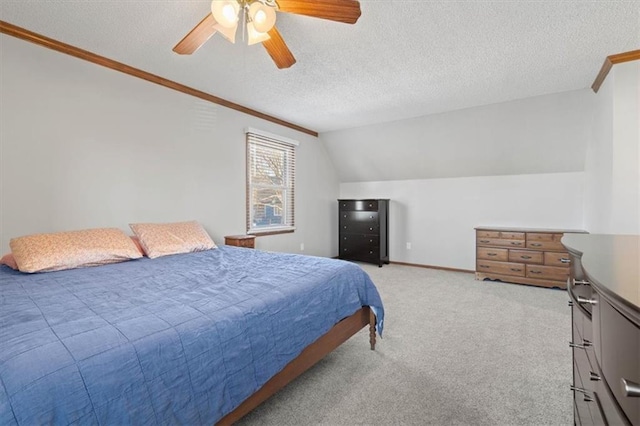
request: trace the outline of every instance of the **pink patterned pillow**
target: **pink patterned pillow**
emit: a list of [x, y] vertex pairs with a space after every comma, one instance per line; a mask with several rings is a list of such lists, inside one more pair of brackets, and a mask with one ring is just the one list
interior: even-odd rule
[[143, 256], [145, 255], [144, 249], [142, 248], [139, 238], [135, 236], [130, 236], [131, 239], [134, 243], [136, 247]]
[[190, 222], [168, 223], [159, 224], [149, 223], [144, 223], [130, 224], [130, 228], [137, 237], [144, 251], [149, 258], [155, 258], [168, 255], [201, 251], [217, 248], [215, 244], [201, 225], [196, 221], [188, 221]]
[[142, 257], [142, 255], [133, 242], [123, 231], [113, 228], [107, 228], [32, 235], [15, 238], [10, 241], [10, 246], [19, 270], [27, 273], [54, 271], [121, 262]]
[[5, 265], [15, 270], [18, 270], [17, 264], [14, 257], [12, 253], [7, 253], [9, 254], [5, 254], [1, 259], [0, 257], [0, 265]]

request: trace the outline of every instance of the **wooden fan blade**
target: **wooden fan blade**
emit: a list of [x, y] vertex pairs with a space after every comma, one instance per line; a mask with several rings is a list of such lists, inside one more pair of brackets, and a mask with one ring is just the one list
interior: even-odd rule
[[280, 11], [288, 13], [304, 15], [324, 19], [352, 24], [356, 23], [361, 14], [360, 3], [356, 0], [276, 0]]
[[270, 39], [263, 42], [262, 43], [273, 60], [279, 69], [289, 68], [296, 63], [296, 60], [287, 46], [277, 28], [274, 27], [268, 32]]
[[187, 34], [173, 49], [173, 51], [179, 54], [192, 54], [204, 44], [216, 31], [213, 26], [217, 23], [210, 12], [206, 17]]

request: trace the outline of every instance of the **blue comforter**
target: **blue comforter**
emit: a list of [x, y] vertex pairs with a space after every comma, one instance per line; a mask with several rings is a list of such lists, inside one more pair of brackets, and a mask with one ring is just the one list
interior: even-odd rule
[[354, 313], [363, 305], [372, 306], [378, 317], [378, 330], [382, 328], [383, 308], [378, 292], [365, 272], [358, 265], [335, 260], [222, 246], [206, 252], [171, 256], [153, 260], [145, 259], [98, 267], [29, 275], [0, 267], [0, 425], [69, 424], [192, 424], [211, 425], [228, 413], [282, 369], [306, 347], [342, 319]]

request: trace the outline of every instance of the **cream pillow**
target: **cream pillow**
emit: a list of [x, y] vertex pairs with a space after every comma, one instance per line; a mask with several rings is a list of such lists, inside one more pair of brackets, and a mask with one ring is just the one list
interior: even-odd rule
[[15, 238], [10, 241], [10, 247], [19, 270], [27, 273], [54, 271], [121, 262], [142, 257], [142, 255], [133, 242], [122, 230], [114, 228], [104, 228], [46, 234], [37, 234]]
[[140, 244], [149, 258], [155, 258], [168, 255], [201, 251], [217, 248], [216, 245], [201, 225], [196, 221], [188, 221], [190, 222], [166, 223], [159, 224], [151, 223], [144, 223], [130, 224], [130, 227], [134, 234], [138, 237]]

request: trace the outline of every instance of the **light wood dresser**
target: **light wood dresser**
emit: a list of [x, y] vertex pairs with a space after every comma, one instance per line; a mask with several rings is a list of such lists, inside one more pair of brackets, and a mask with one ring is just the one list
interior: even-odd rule
[[476, 280], [488, 279], [506, 282], [566, 289], [566, 283], [569, 276], [569, 267], [570, 259], [567, 251], [560, 241], [563, 235], [570, 233], [587, 233], [584, 231], [576, 230], [518, 228], [484, 227], [476, 227]]

